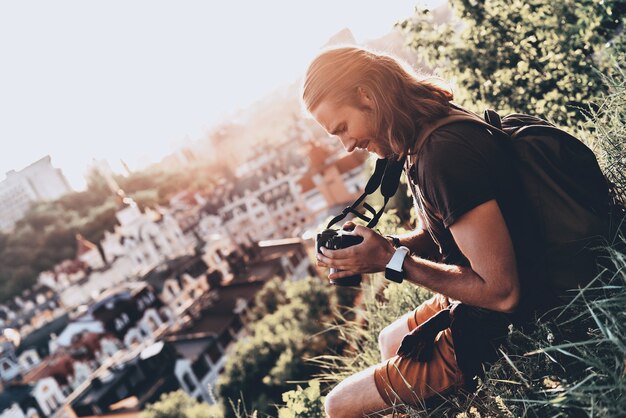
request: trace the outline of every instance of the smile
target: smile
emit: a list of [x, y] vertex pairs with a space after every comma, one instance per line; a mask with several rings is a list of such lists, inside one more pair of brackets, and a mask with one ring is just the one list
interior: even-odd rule
[[357, 146], [357, 148], [364, 149], [368, 150], [367, 149], [368, 146], [370, 142], [369, 140], [364, 142], [363, 142]]

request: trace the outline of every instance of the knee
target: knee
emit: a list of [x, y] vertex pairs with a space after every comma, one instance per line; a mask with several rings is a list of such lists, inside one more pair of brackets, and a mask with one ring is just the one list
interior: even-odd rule
[[392, 340], [391, 335], [391, 331], [388, 326], [387, 328], [385, 328], [379, 333], [378, 338], [379, 349], [383, 359], [388, 359], [394, 356], [396, 348]]
[[341, 399], [338, 395], [337, 391], [334, 388], [325, 398], [324, 406], [326, 415], [331, 418], [335, 418], [344, 416], [343, 405], [342, 407]]

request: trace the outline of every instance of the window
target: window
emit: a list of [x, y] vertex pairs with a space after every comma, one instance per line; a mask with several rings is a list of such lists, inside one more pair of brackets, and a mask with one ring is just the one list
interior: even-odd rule
[[116, 331], [120, 331], [123, 329], [124, 325], [123, 321], [119, 318], [116, 318], [115, 321], [115, 329]]
[[187, 371], [183, 375], [183, 381], [189, 392], [194, 392], [196, 388], [196, 384], [194, 383], [193, 379]]
[[192, 368], [194, 375], [199, 379], [197, 380], [202, 380], [204, 376], [206, 376], [207, 375], [209, 371], [209, 367], [207, 363], [202, 356], [199, 356], [197, 360], [192, 364]]
[[231, 341], [232, 341], [232, 337], [228, 331], [229, 330], [225, 330], [220, 336], [219, 339], [220, 344], [221, 342], [222, 347], [226, 348]]
[[217, 344], [213, 344], [209, 349], [207, 354], [211, 360], [214, 364], [217, 363], [222, 356], [222, 354]]
[[49, 398], [45, 400], [47, 406], [51, 413], [52, 412], [56, 410], [56, 403], [53, 398]]

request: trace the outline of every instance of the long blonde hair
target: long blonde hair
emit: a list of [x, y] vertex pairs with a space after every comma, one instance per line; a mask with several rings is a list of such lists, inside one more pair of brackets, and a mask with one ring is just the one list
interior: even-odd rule
[[323, 100], [329, 99], [336, 103], [353, 105], [361, 108], [358, 93], [359, 87], [372, 99], [374, 124], [379, 136], [388, 144], [389, 149], [398, 159], [410, 153], [415, 140], [428, 122], [442, 117], [448, 114], [453, 96], [451, 92], [432, 81], [419, 79], [413, 70], [396, 58], [359, 47], [348, 46], [329, 48], [318, 55], [308, 67], [302, 87], [302, 101], [307, 110], [312, 113]]

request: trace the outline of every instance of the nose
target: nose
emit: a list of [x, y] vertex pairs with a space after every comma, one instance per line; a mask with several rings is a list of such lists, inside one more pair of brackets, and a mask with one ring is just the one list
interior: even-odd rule
[[356, 139], [352, 138], [348, 138], [344, 135], [340, 135], [340, 142], [341, 140], [342, 144], [347, 152], [352, 152], [356, 147], [357, 143]]

